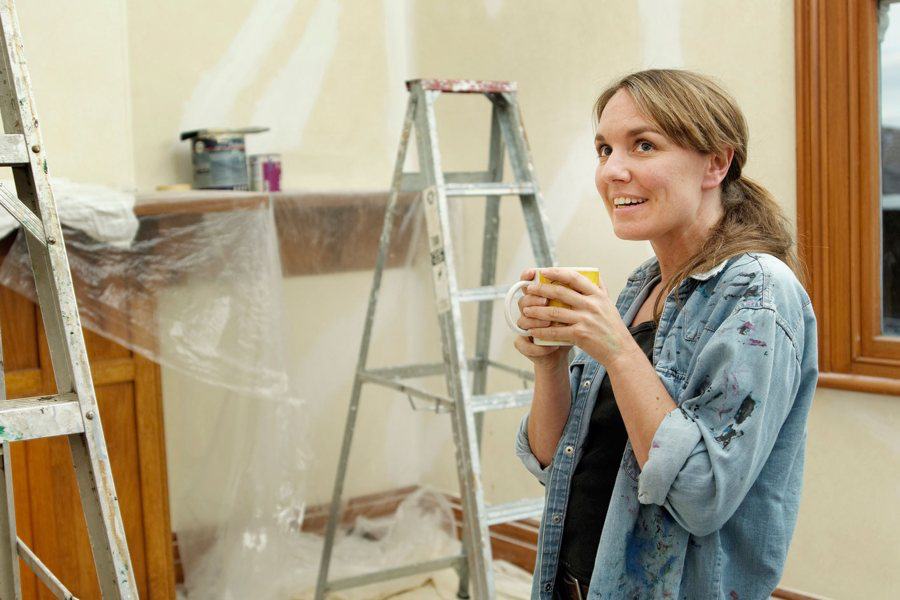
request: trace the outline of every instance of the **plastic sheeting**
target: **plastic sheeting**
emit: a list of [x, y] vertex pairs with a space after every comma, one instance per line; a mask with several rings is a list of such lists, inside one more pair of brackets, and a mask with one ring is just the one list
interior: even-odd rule
[[[135, 196], [132, 192], [118, 190], [104, 186], [75, 182], [63, 178], [51, 177], [51, 184], [61, 223], [70, 228], [85, 232], [95, 239], [106, 242], [117, 247], [128, 247], [135, 235], [138, 227], [138, 221], [134, 214]], [[0, 238], [4, 237], [18, 227], [18, 223], [6, 210], [0, 210]], [[8, 193], [15, 186], [0, 184], [0, 193]]]
[[[192, 209], [189, 201], [151, 208], [139, 201], [140, 227], [130, 245], [67, 227], [65, 239], [83, 325], [163, 365], [166, 429], [173, 519], [186, 578], [184, 590], [190, 599], [300, 598], [315, 580], [320, 541], [302, 531], [307, 504], [324, 504], [330, 495], [336, 459], [365, 312], [384, 203], [355, 201], [309, 212], [308, 199], [296, 203], [242, 202]], [[372, 366], [441, 360], [420, 207], [405, 201], [401, 203], [378, 313], [384, 324], [374, 330]], [[415, 495], [391, 524], [356, 521], [355, 533], [338, 544], [333, 575], [398, 564], [454, 547], [455, 541], [446, 534], [449, 511], [435, 496]], [[384, 450], [393, 484], [418, 483], [449, 443], [449, 417], [413, 413], [395, 394], [384, 431], [373, 432]], [[352, 288], [333, 297], [349, 302], [347, 310], [316, 338], [306, 332], [327, 300], [322, 296], [335, 271], [346, 271]], [[23, 237], [20, 233], [0, 270], [0, 283], [34, 300], [35, 295]], [[335, 432], [326, 446], [311, 448], [309, 442], [326, 421]], [[420, 320], [426, 313], [434, 322], [430, 338]], [[398, 344], [397, 331], [416, 332]], [[387, 340], [391, 352], [379, 353], [376, 347]], [[316, 471], [316, 489], [310, 487], [310, 471]], [[352, 490], [355, 473], [351, 468], [347, 487]]]

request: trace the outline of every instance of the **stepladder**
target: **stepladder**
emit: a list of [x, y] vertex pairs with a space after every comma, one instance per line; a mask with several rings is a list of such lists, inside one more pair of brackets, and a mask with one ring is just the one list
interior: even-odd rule
[[[423, 79], [407, 81], [409, 98], [386, 211], [332, 498], [316, 589], [316, 600], [324, 598], [326, 593], [452, 566], [459, 573], [459, 598], [494, 599], [495, 594], [489, 526], [541, 515], [544, 498], [528, 498], [487, 506], [481, 474], [480, 438], [485, 412], [529, 406], [534, 391], [526, 388], [486, 394], [489, 371], [497, 369], [531, 380], [533, 373], [490, 359], [493, 303], [504, 298], [509, 286], [496, 284], [500, 223], [500, 204], [504, 197], [518, 198], [536, 266], [554, 266], [554, 250], [517, 98], [515, 82]], [[442, 408], [450, 415], [462, 512], [462, 554], [340, 579], [328, 579], [351, 447], [364, 383], [383, 386]], [[401, 192], [415, 192], [425, 214], [435, 307], [439, 324], [443, 362], [370, 369], [369, 362], [374, 318]], [[444, 172], [438, 141], [435, 103], [441, 95], [475, 94], [485, 97], [492, 107], [487, 169], [475, 172]], [[474, 198], [485, 200], [479, 286], [461, 288], [450, 220], [450, 202], [470, 201]], [[477, 303], [477, 324], [473, 350], [465, 341], [461, 304], [469, 302]], [[444, 375], [446, 394], [437, 394], [418, 386], [411, 380], [428, 375]], [[414, 130], [419, 172], [405, 172], [409, 143]], [[506, 161], [512, 173], [504, 177]]]
[[11, 169], [15, 194], [0, 186], [0, 205], [15, 218], [25, 236], [57, 392], [39, 397], [6, 399], [2, 363], [0, 362], [0, 535], [0, 600], [19, 600], [22, 596], [19, 558], [56, 598], [76, 598], [74, 591], [67, 588], [17, 534], [10, 448], [13, 443], [59, 436], [67, 437], [102, 598], [137, 599], [138, 595], [102, 427], [59, 218], [48, 178], [48, 166], [24, 55], [22, 39], [13, 0], [0, 0], [0, 31], [3, 53], [0, 63], [0, 114], [4, 126], [0, 141], [0, 165]]

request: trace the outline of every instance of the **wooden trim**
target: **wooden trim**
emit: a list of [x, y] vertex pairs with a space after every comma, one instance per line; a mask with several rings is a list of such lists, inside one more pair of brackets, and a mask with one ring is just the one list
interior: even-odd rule
[[889, 395], [900, 395], [900, 380], [882, 377], [877, 377], [834, 372], [825, 372], [819, 374], [818, 386], [820, 387]]
[[142, 194], [137, 197], [134, 209], [135, 216], [141, 217], [183, 214], [202, 215], [207, 213], [254, 209], [266, 206], [270, 200], [267, 192], [239, 192], [227, 190], [192, 190], [183, 192], [157, 192]]
[[134, 375], [139, 463], [146, 560], [147, 564], [157, 566], [147, 570], [149, 597], [153, 599], [169, 599], [175, 597], [175, 570], [171, 542], [171, 524], [168, 499], [168, 492], [160, 366], [138, 354], [133, 354], [132, 371]]
[[827, 600], [826, 597], [814, 595], [785, 588], [776, 588], [771, 597], [776, 599], [787, 600]]
[[106, 385], [129, 382], [134, 380], [136, 371], [134, 358], [121, 358], [117, 359], [95, 360], [91, 362], [91, 368], [92, 378], [95, 386], [99, 386]]
[[5, 372], [5, 378], [7, 394], [7, 398], [18, 398], [36, 395], [40, 393], [42, 382], [42, 377], [41, 370], [36, 367], [31, 369], [23, 369]]
[[[96, 360], [91, 362], [91, 372], [95, 386], [107, 385], [132, 381], [135, 377], [135, 361], [131, 358], [122, 358], [118, 359]], [[41, 369], [33, 368], [5, 372], [7, 394], [9, 398], [17, 398], [40, 394], [42, 389], [46, 389], [43, 384], [43, 377]]]
[[[418, 489], [418, 485], [401, 488], [355, 497], [348, 501], [341, 512], [341, 525], [349, 527], [358, 516], [365, 516], [371, 518], [385, 517], [394, 513], [405, 498]], [[326, 527], [330, 509], [330, 502], [308, 507], [300, 530], [310, 533], [323, 534]]]
[[896, 395], [900, 374], [900, 339], [881, 335], [880, 273], [881, 261], [878, 83], [877, 0], [795, 0], [795, 12], [798, 242], [800, 254], [810, 273], [810, 291], [819, 323], [819, 349], [822, 386]]

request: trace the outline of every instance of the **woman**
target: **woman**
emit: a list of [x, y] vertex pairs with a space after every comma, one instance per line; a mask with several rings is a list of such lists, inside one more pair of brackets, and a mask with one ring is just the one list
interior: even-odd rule
[[[795, 274], [799, 270], [787, 221], [768, 192], [741, 175], [747, 156], [747, 126], [733, 99], [708, 78], [686, 71], [654, 70], [630, 74], [602, 93], [596, 104], [597, 187], [619, 239], [649, 240], [656, 255], [633, 272], [614, 306], [605, 288], [572, 271], [552, 270], [548, 277], [569, 287], [532, 283], [519, 303], [522, 315], [517, 323], [531, 335], [517, 338], [514, 346], [534, 363], [534, 401], [517, 437], [517, 454], [547, 488], [533, 587], [534, 598], [767, 598], [779, 581], [797, 515], [808, 413], [817, 378], [816, 327], [810, 300]], [[573, 362], [567, 365], [568, 346], [536, 346], [531, 336], [577, 346]], [[548, 299], [559, 299], [572, 309], [546, 306]]]

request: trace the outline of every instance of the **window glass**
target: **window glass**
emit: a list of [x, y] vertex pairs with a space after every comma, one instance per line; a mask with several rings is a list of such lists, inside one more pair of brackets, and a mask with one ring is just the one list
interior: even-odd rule
[[888, 335], [900, 335], [900, 2], [881, 1], [879, 14], [880, 64], [881, 165], [882, 219], [882, 331]]

